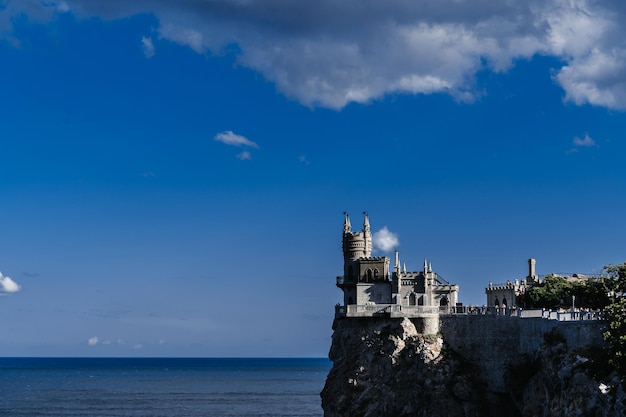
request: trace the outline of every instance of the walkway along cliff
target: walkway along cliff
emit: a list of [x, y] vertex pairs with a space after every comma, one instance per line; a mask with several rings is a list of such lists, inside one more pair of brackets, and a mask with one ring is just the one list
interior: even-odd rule
[[345, 215], [343, 236], [344, 276], [337, 278], [337, 286], [344, 292], [344, 304], [336, 306], [333, 337], [329, 357], [334, 362], [321, 395], [325, 417], [392, 416], [581, 416], [624, 416], [624, 395], [616, 376], [598, 366], [603, 360], [602, 320], [581, 320], [594, 317], [580, 315], [558, 320], [559, 316], [542, 311], [521, 311], [505, 307], [469, 309], [458, 303], [458, 287], [440, 278], [425, 260], [422, 272], [408, 272], [401, 266], [396, 252], [393, 272], [389, 274], [389, 257], [371, 257], [371, 234], [367, 214], [362, 232], [352, 233], [349, 216]]

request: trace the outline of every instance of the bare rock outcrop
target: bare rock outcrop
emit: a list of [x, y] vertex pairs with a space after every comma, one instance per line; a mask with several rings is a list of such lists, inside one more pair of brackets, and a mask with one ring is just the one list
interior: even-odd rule
[[373, 319], [337, 320], [329, 357], [334, 362], [321, 395], [325, 417], [376, 417], [387, 416], [462, 417], [487, 415], [483, 399], [486, 395], [484, 383], [479, 379], [474, 368], [452, 352], [447, 352], [440, 336], [419, 334], [411, 319]]
[[614, 372], [610, 372], [606, 367], [608, 360], [603, 352], [596, 349], [583, 349], [575, 351], [568, 350], [566, 343], [558, 339], [545, 343], [535, 357], [521, 360], [518, 366], [511, 368], [506, 378], [512, 400], [522, 416], [551, 417], [591, 416], [598, 417], [626, 416], [626, 396], [623, 391], [619, 376]]

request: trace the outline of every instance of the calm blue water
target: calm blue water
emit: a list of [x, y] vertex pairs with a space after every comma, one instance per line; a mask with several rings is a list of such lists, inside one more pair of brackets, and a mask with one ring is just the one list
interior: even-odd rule
[[327, 359], [218, 359], [178, 358], [174, 359], [136, 358], [0, 358], [0, 416], [54, 416], [63, 417], [76, 416], [139, 417], [252, 416], [312, 416], [319, 417], [323, 415], [319, 394], [332, 363]]

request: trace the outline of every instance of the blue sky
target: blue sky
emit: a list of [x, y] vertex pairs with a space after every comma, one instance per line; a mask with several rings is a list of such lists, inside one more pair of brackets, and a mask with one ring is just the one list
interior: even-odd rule
[[[466, 304], [484, 304], [484, 285], [526, 276], [526, 259], [536, 257], [538, 273], [590, 273], [625, 259], [626, 170], [621, 162], [626, 151], [626, 37], [620, 24], [626, 11], [618, 1], [555, 0], [508, 5], [493, 1], [335, 2], [192, 0], [184, 3], [162, 0], [136, 2], [81, 0], [55, 2], [0, 0], [0, 123], [1, 167], [0, 312], [4, 319], [0, 356], [326, 356], [330, 344], [333, 306], [342, 299], [334, 278], [342, 272], [341, 238], [343, 211], [351, 212], [353, 227], [361, 223], [361, 212], [368, 211], [374, 232], [385, 227], [397, 237], [399, 254], [410, 270], [418, 270], [426, 256], [436, 272], [460, 286], [460, 300]], [[375, 254], [393, 256], [379, 247]]]

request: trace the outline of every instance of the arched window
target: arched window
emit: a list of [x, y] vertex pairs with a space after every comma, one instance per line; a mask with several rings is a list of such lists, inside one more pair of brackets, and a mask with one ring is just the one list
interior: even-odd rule
[[372, 280], [372, 271], [371, 269], [367, 269], [366, 274], [366, 282], [371, 282]]
[[440, 306], [443, 307], [448, 306], [448, 298], [446, 297], [442, 297], [444, 298], [441, 298], [440, 302]]
[[494, 305], [497, 307], [501, 306], [500, 305], [498, 298], [496, 298], [495, 301]]
[[505, 297], [503, 297], [502, 303], [502, 307], [505, 307], [506, 309], [507, 305], [507, 301]]
[[420, 296], [417, 302], [417, 303], [419, 306], [423, 306], [424, 304], [424, 297], [422, 296]]
[[416, 297], [414, 293], [411, 293], [409, 297], [409, 305], [416, 305]]
[[377, 268], [375, 268], [374, 271], [374, 279], [378, 279], [378, 276], [379, 272]]

